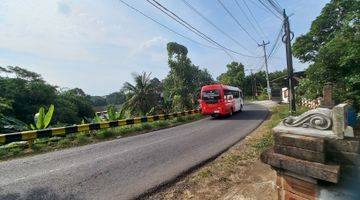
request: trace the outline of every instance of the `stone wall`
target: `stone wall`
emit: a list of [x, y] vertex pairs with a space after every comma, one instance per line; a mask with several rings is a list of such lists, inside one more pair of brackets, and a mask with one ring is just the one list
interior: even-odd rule
[[[306, 200], [313, 199], [352, 199], [360, 196], [360, 179], [349, 179], [349, 177], [355, 177], [348, 171], [341, 171], [346, 167], [355, 166], [355, 174], [359, 172], [360, 167], [360, 140], [347, 123], [347, 104], [340, 104], [334, 107], [332, 105], [332, 101], [322, 100], [322, 105], [329, 106], [311, 110], [299, 116], [291, 116], [283, 120], [274, 130], [275, 146], [261, 153], [261, 158], [262, 162], [271, 165], [277, 173], [276, 185], [278, 193], [278, 199]], [[344, 181], [357, 184], [357, 189], [345, 186]]]

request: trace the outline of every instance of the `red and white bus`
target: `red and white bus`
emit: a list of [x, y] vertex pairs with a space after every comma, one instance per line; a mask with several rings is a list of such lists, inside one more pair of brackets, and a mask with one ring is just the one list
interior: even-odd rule
[[229, 86], [220, 84], [215, 84], [213, 85], [207, 85], [202, 87], [201, 92], [201, 96], [200, 103], [203, 115], [210, 115], [214, 117], [218, 116], [231, 115], [235, 112], [240, 111], [243, 109], [244, 102], [242, 90], [236, 87]]

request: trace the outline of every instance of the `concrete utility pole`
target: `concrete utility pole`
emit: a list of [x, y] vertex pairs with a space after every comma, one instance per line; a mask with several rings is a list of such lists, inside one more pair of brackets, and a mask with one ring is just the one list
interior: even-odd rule
[[252, 97], [254, 101], [256, 97], [256, 91], [255, 93], [256, 89], [256, 84], [253, 72], [253, 69], [250, 69], [251, 75], [252, 80], [251, 78], [252, 92]]
[[270, 42], [265, 43], [263, 40], [262, 44], [258, 44], [259, 48], [260, 46], [263, 47], [264, 55], [265, 63], [266, 71], [265, 69], [266, 74], [267, 86], [267, 91], [269, 100], [271, 100], [271, 91], [269, 79], [268, 72], [267, 54], [266, 53], [266, 45], [270, 44]]
[[294, 36], [290, 29], [289, 19], [287, 15], [286, 14], [285, 9], [283, 10], [284, 26], [285, 34], [282, 39], [286, 46], [287, 69], [288, 73], [288, 83], [289, 89], [288, 87], [289, 95], [289, 107], [291, 112], [295, 112], [296, 110], [295, 93], [294, 88], [293, 69], [292, 55], [291, 44], [292, 37]]

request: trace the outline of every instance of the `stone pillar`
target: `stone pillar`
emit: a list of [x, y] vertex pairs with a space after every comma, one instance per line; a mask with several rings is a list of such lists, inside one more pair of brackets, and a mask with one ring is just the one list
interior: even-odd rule
[[346, 130], [347, 126], [347, 111], [348, 107], [347, 104], [343, 103], [345, 104], [340, 104], [334, 107], [332, 111], [333, 125], [332, 130], [338, 137], [339, 138], [343, 139], [344, 138], [344, 134]]
[[[279, 200], [294, 200], [331, 199], [338, 200], [343, 199], [338, 195], [346, 191], [349, 195], [358, 194], [358, 189], [353, 189], [349, 192], [340, 187], [343, 183], [339, 181], [340, 177], [340, 168], [351, 166], [357, 166], [360, 172], [360, 142], [359, 138], [353, 137], [343, 137], [350, 133], [347, 123], [346, 104], [339, 104], [331, 110], [327, 108], [320, 108], [308, 111], [299, 116], [291, 116], [285, 119], [273, 129], [275, 142], [274, 147], [264, 151], [261, 155], [261, 161], [272, 166], [277, 172], [276, 184], [278, 193]], [[332, 198], [328, 198], [331, 194]]]
[[327, 108], [331, 109], [335, 105], [333, 99], [333, 87], [332, 83], [326, 83], [324, 87], [323, 88], [323, 100], [321, 102], [321, 107]]

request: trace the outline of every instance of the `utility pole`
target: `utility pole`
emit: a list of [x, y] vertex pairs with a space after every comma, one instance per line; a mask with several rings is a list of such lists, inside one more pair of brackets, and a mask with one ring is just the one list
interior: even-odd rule
[[288, 75], [288, 79], [289, 103], [289, 107], [291, 112], [295, 112], [296, 110], [295, 93], [294, 88], [293, 69], [292, 55], [291, 42], [293, 36], [294, 36], [290, 29], [289, 18], [286, 14], [285, 9], [283, 10], [284, 26], [285, 34], [282, 39], [286, 46], [287, 69]]
[[254, 101], [256, 97], [256, 92], [254, 91], [256, 91], [255, 87], [256, 89], [256, 84], [253, 72], [253, 69], [250, 69], [251, 74], [251, 78], [252, 92], [252, 97]]
[[260, 46], [263, 47], [264, 55], [265, 62], [266, 72], [265, 70], [266, 74], [267, 86], [268, 99], [271, 100], [271, 91], [269, 79], [268, 70], [267, 56], [266, 51], [266, 45], [270, 44], [270, 42], [265, 43], [263, 40], [262, 44], [258, 44], [259, 48]]

